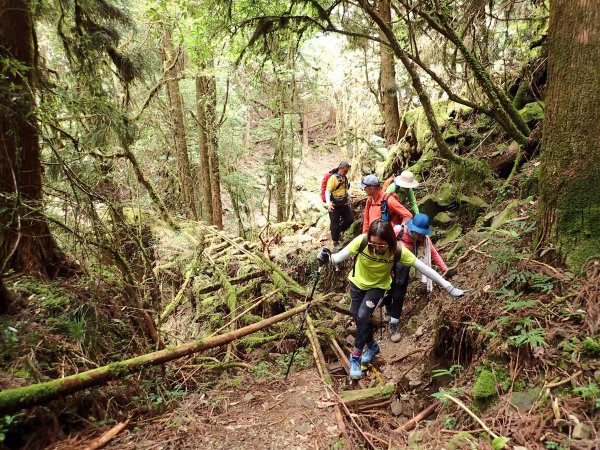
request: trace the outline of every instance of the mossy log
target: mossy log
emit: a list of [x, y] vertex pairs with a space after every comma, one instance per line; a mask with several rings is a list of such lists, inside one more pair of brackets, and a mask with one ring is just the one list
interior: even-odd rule
[[318, 370], [322, 378], [326, 383], [331, 384], [333, 383], [333, 380], [327, 369], [327, 365], [321, 348], [319, 342], [318, 337], [311, 318], [310, 315], [307, 315], [307, 326], [306, 333], [308, 337], [312, 347], [313, 353]]
[[0, 392], [0, 414], [8, 414], [23, 408], [46, 403], [54, 399], [93, 387], [103, 385], [112, 380], [125, 377], [144, 368], [159, 365], [195, 353], [212, 348], [218, 347], [287, 319], [304, 311], [308, 305], [304, 304], [260, 322], [214, 337], [190, 342], [114, 363], [91, 370], [51, 381], [18, 388], [8, 389]]
[[389, 400], [395, 391], [395, 385], [392, 383], [381, 386], [365, 389], [341, 391], [340, 396], [345, 405], [352, 408], [357, 408], [372, 404], [379, 403], [383, 401]]
[[[261, 277], [267, 273], [263, 270], [257, 270], [228, 280], [233, 285], [242, 283], [257, 278]], [[201, 295], [219, 290], [223, 287], [222, 283], [214, 283], [203, 287], [195, 291], [195, 295]]]

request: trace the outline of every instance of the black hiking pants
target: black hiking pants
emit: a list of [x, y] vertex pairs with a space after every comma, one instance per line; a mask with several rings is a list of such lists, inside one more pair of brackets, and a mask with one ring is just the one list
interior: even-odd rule
[[356, 325], [355, 342], [354, 347], [357, 352], [362, 353], [365, 343], [369, 346], [374, 343], [374, 333], [375, 327], [372, 318], [373, 312], [378, 305], [385, 292], [385, 289], [374, 288], [367, 290], [360, 289], [350, 281], [350, 295], [351, 299], [350, 310], [356, 321]]
[[403, 305], [407, 290], [409, 278], [410, 267], [404, 265], [399, 261], [394, 268], [395, 272], [391, 289], [386, 292], [384, 299], [384, 305], [392, 318], [399, 319], [402, 311]]
[[348, 229], [352, 223], [354, 219], [353, 213], [347, 199], [339, 202], [333, 201], [334, 209], [330, 213], [329, 211], [331, 236], [333, 241], [337, 243], [340, 239], [340, 234]]

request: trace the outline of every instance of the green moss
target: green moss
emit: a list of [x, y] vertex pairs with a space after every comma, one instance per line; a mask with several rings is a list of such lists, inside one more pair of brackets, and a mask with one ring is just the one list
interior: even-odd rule
[[583, 343], [583, 353], [588, 356], [595, 357], [600, 356], [600, 342], [597, 338], [587, 336]]
[[461, 134], [456, 124], [452, 123], [443, 133], [443, 137], [446, 142], [456, 142], [457, 139]]
[[474, 384], [472, 393], [474, 399], [479, 400], [488, 398], [496, 395], [496, 381], [492, 372], [488, 369], [483, 369], [478, 376]]
[[121, 362], [116, 362], [110, 364], [106, 367], [109, 373], [115, 378], [124, 378], [132, 372], [129, 366]]
[[454, 450], [469, 449], [476, 448], [475, 439], [470, 433], [462, 431], [457, 434], [447, 443], [445, 447], [449, 450]]
[[456, 240], [461, 235], [462, 231], [462, 227], [458, 224], [454, 224], [454, 226], [444, 234], [444, 237], [436, 242], [436, 246], [441, 247], [442, 247], [451, 242]]
[[523, 108], [518, 111], [520, 115], [527, 124], [531, 124], [533, 122], [543, 120], [544, 116], [544, 103], [540, 101], [526, 104]]
[[[405, 113], [403, 119], [407, 125], [414, 124], [418, 147], [423, 150], [428, 147], [428, 142], [431, 138], [431, 129], [423, 110], [423, 107], [419, 107]], [[448, 122], [452, 119], [452, 115], [466, 114], [472, 109], [449, 100], [443, 100], [438, 102], [432, 103], [432, 107], [437, 121], [440, 126]]]
[[448, 213], [444, 212], [439, 212], [441, 213], [436, 214], [434, 218], [434, 222], [444, 225], [453, 222], [452, 218]]

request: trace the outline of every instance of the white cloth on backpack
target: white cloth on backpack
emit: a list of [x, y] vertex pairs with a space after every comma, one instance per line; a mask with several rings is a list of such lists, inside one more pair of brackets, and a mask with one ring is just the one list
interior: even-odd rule
[[[432, 264], [431, 259], [431, 240], [429, 236], [425, 236], [424, 249], [424, 256], [420, 259], [427, 267], [431, 268]], [[422, 273], [421, 277], [421, 281], [426, 284], [427, 292], [431, 292], [433, 289], [433, 281]]]

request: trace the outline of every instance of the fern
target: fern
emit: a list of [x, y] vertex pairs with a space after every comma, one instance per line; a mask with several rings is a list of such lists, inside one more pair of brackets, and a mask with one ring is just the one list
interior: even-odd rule
[[521, 300], [519, 301], [510, 301], [506, 303], [505, 304], [505, 311], [507, 312], [512, 311], [516, 311], [520, 310], [524, 308], [531, 308], [537, 305], [538, 303], [537, 301], [533, 300]]

